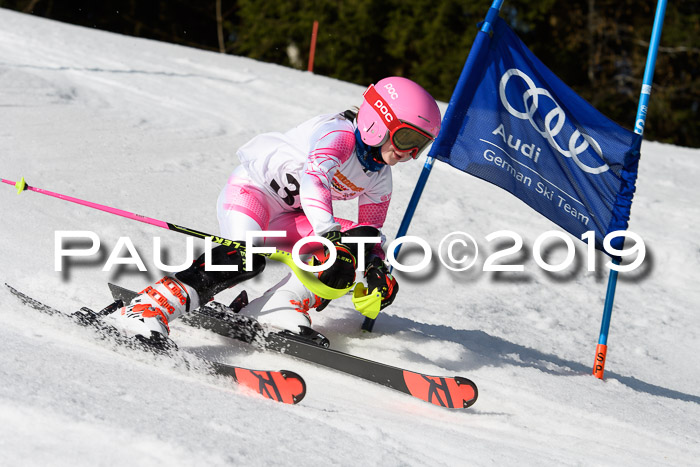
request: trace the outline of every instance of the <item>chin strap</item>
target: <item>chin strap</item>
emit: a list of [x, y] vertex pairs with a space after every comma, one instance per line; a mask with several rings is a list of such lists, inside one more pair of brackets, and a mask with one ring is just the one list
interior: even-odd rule
[[380, 147], [369, 146], [362, 141], [359, 130], [356, 127], [355, 132], [355, 137], [356, 141], [355, 150], [357, 156], [365, 171], [376, 172], [382, 169], [386, 165], [381, 156], [381, 151]]

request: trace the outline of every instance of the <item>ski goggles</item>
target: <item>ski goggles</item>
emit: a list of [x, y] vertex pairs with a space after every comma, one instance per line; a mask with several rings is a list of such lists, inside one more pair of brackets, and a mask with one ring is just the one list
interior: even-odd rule
[[391, 141], [394, 147], [401, 152], [410, 151], [412, 159], [416, 159], [422, 150], [435, 139], [433, 136], [425, 131], [415, 126], [400, 120], [398, 118], [391, 107], [376, 90], [374, 85], [370, 85], [364, 94], [364, 99], [374, 110], [388, 129]]

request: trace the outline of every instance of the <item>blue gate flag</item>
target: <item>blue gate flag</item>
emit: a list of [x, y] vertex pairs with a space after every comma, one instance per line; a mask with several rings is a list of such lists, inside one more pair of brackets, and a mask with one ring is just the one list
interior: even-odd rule
[[[627, 229], [640, 156], [641, 136], [623, 128], [604, 116], [567, 86], [542, 63], [522, 42], [500, 17], [495, 17], [493, 24], [493, 36], [483, 33], [478, 35], [450, 103], [441, 132], [431, 149], [430, 155], [459, 169], [503, 188], [579, 239], [585, 231], [595, 231], [596, 247], [602, 250], [604, 236], [613, 231]], [[612, 246], [621, 249], [624, 238], [619, 236]]]

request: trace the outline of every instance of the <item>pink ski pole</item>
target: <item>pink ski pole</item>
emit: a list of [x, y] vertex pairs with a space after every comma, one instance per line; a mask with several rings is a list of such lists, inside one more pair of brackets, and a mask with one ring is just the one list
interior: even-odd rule
[[[49, 196], [105, 212], [170, 230], [202, 239], [210, 238], [212, 242], [227, 246], [232, 246], [244, 251], [246, 247], [244, 243], [228, 239], [156, 219], [100, 204], [30, 186], [26, 182], [23, 177], [19, 182], [4, 179], [0, 179], [3, 183], [15, 186], [18, 194], [26, 190]], [[330, 300], [338, 298], [346, 294], [352, 287], [345, 289], [338, 289], [332, 288], [321, 282], [315, 274], [300, 268], [294, 263], [290, 253], [278, 249], [273, 253], [257, 253], [276, 261], [286, 264], [309, 290], [319, 296]]]

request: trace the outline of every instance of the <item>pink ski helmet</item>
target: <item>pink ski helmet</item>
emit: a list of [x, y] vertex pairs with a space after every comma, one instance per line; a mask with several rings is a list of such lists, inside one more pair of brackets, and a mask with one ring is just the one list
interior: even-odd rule
[[408, 79], [401, 77], [389, 77], [381, 80], [374, 85], [370, 85], [364, 94], [364, 101], [360, 107], [357, 118], [357, 123], [362, 141], [367, 145], [377, 147], [382, 145], [390, 138], [395, 148], [401, 151], [410, 151], [414, 159], [418, 157], [421, 151], [438, 136], [441, 125], [441, 113], [434, 98], [418, 84]]

